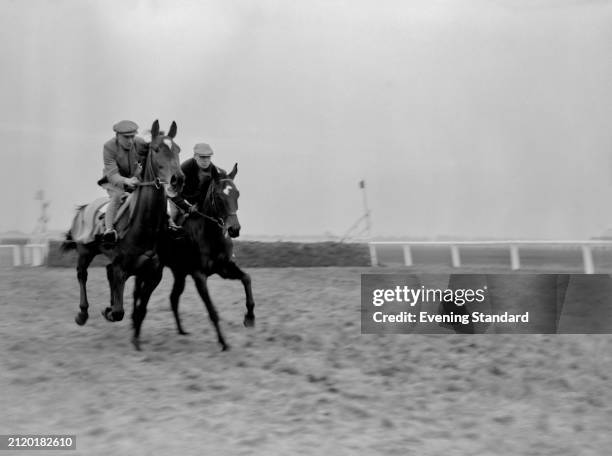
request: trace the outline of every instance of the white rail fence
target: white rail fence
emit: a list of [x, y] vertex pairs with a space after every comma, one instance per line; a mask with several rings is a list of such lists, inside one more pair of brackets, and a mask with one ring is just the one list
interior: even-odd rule
[[18, 245], [14, 244], [4, 245], [0, 245], [0, 251], [5, 250], [10, 250], [12, 255], [12, 260], [13, 266], [41, 266], [46, 264], [49, 248], [48, 243], [44, 243], [40, 244], [32, 244]]
[[[411, 247], [423, 246], [438, 247], [449, 247], [452, 267], [457, 268], [462, 267], [460, 247], [508, 247], [510, 266], [512, 270], [519, 270], [521, 266], [520, 255], [520, 247], [578, 247], [581, 251], [584, 270], [585, 274], [592, 274], [596, 271], [593, 259], [593, 249], [612, 249], [612, 241], [598, 241], [594, 240], [570, 241], [565, 240], [561, 241], [373, 241], [368, 243], [370, 252], [371, 266], [379, 266], [376, 246], [401, 246], [403, 250], [404, 265], [409, 266], [414, 265]], [[49, 248], [48, 242], [38, 244], [12, 245], [0, 245], [0, 253], [4, 250], [9, 250], [12, 257], [13, 266], [41, 266], [46, 264]]]
[[377, 241], [369, 242], [370, 257], [372, 266], [378, 266], [379, 264], [376, 246], [403, 246], [404, 264], [407, 266], [413, 266], [413, 261], [411, 247], [416, 246], [429, 246], [433, 247], [448, 246], [450, 249], [451, 265], [456, 268], [461, 267], [461, 262], [460, 247], [507, 247], [509, 250], [510, 265], [512, 270], [519, 270], [521, 265], [520, 262], [520, 247], [524, 246], [541, 247], [579, 247], [581, 251], [584, 269], [585, 274], [593, 274], [595, 270], [593, 258], [593, 249], [598, 248], [612, 249], [612, 241], [598, 241], [594, 240], [572, 241], [565, 240], [561, 241], [439, 241]]

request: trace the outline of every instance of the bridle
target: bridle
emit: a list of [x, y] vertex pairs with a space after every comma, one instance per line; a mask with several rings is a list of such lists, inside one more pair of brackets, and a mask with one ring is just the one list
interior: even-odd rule
[[[214, 217], [207, 215], [197, 210], [193, 211], [198, 215], [213, 222], [218, 226], [225, 232], [226, 231], [225, 224], [225, 219], [233, 215], [237, 215], [235, 211], [226, 214], [225, 218], [220, 216]], [[217, 207], [215, 203], [216, 199], [214, 193], [215, 181], [213, 180], [210, 184], [203, 202], [210, 201], [210, 206], [214, 213], [218, 213]], [[220, 182], [227, 181], [231, 181], [233, 179], [225, 178], [218, 181]]]
[[[135, 185], [139, 187], [150, 186], [156, 187], [157, 191], [170, 183], [161, 179], [157, 176], [153, 180], [149, 181], [140, 182]], [[149, 149], [148, 154], [146, 158], [146, 165], [151, 175], [156, 175], [154, 168], [153, 170], [152, 157], [154, 149], [151, 144], [149, 144]], [[139, 164], [140, 168], [142, 166]]]

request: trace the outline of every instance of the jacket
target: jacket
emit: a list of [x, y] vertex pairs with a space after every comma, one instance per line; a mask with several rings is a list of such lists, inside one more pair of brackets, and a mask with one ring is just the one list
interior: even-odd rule
[[135, 175], [139, 168], [139, 163], [143, 161], [146, 156], [148, 149], [148, 143], [143, 139], [139, 137], [135, 137], [133, 147], [128, 151], [120, 147], [116, 138], [111, 139], [104, 144], [103, 151], [103, 157], [104, 167], [103, 172], [104, 178], [100, 181], [106, 181], [115, 186], [123, 188], [124, 183], [126, 179]]
[[191, 205], [195, 205], [201, 203], [207, 194], [208, 188], [212, 180], [211, 169], [214, 166], [221, 176], [225, 177], [227, 174], [224, 170], [211, 163], [210, 167], [205, 170], [200, 168], [194, 158], [190, 158], [181, 164], [182, 171], [185, 176], [184, 184], [181, 192], [171, 200], [180, 208], [186, 211]]

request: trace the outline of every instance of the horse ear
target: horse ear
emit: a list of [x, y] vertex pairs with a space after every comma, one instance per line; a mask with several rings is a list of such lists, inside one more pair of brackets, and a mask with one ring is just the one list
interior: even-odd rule
[[159, 134], [160, 129], [159, 126], [159, 121], [157, 120], [156, 119], [153, 123], [151, 130], [151, 137], [152, 139], [158, 136]]
[[218, 180], [220, 176], [218, 169], [217, 170], [216, 166], [212, 165], [211, 168], [211, 176], [213, 180]]
[[235, 177], [238, 171], [238, 166], [236, 162], [235, 164], [231, 171], [228, 175], [229, 178], [233, 180]]
[[177, 130], [177, 125], [175, 121], [173, 121], [170, 128], [168, 135], [170, 138], [174, 138], [176, 136]]

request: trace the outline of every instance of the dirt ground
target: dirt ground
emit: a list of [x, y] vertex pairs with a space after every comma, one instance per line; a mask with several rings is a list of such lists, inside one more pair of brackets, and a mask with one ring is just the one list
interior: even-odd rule
[[321, 268], [251, 269], [257, 317], [256, 328], [243, 328], [244, 299], [241, 283], [210, 278], [210, 290], [221, 316], [231, 352], [220, 352], [209, 320], [191, 282], [187, 287], [180, 306], [188, 336], [177, 336], [168, 301], [172, 275], [167, 272], [153, 296], [143, 328], [143, 352], [136, 352], [130, 343], [131, 280], [126, 289], [126, 320], [111, 325], [99, 313], [108, 303], [108, 291], [103, 268], [89, 270], [90, 321], [80, 328], [72, 320], [78, 308], [78, 289], [74, 270], [63, 268], [1, 268], [0, 273], [0, 343], [3, 349], [0, 364], [0, 434], [76, 434], [78, 451], [53, 451], [48, 454], [119, 455], [242, 455], [335, 454], [448, 455], [608, 455], [612, 437], [612, 335], [361, 335], [360, 330], [360, 273], [375, 271], [369, 268]]

